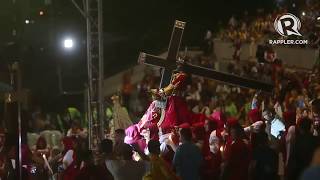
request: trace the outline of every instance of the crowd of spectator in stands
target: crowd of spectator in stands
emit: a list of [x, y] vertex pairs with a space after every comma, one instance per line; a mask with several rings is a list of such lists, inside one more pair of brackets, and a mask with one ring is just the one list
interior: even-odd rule
[[[285, 8], [282, 7], [270, 13], [264, 13], [258, 12], [256, 16], [249, 16], [247, 12], [244, 13], [243, 17], [237, 18], [234, 16], [231, 17], [226, 28], [222, 30], [218, 36], [222, 40], [235, 42], [239, 41], [242, 43], [250, 43], [254, 42], [258, 44], [264, 43], [267, 40], [271, 39], [275, 39], [288, 38], [288, 37], [279, 36], [276, 31], [274, 27], [274, 20], [280, 15], [288, 12], [289, 11]], [[300, 31], [303, 36], [303, 39], [308, 39], [309, 43], [309, 47], [315, 48], [319, 47], [320, 39], [319, 33], [320, 23], [320, 16], [319, 12], [320, 8], [320, 2], [315, 1], [311, 4], [306, 5], [297, 15], [300, 19], [302, 25]], [[290, 37], [291, 39], [297, 37]]]

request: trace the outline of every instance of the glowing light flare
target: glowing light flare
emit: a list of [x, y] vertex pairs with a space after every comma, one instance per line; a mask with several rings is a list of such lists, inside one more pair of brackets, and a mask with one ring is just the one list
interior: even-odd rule
[[64, 48], [69, 49], [73, 48], [74, 44], [73, 40], [69, 38], [68, 38], [64, 40]]
[[222, 145], [220, 148], [220, 152], [224, 152], [224, 147]]

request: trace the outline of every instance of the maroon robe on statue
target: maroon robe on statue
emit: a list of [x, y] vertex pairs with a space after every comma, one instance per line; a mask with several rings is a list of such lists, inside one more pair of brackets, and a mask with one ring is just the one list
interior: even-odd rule
[[204, 125], [205, 117], [206, 119], [205, 115], [201, 114], [196, 114], [190, 111], [185, 101], [182, 97], [176, 96], [170, 96], [167, 101], [167, 107], [166, 107], [164, 120], [162, 122], [159, 126], [162, 130], [163, 133], [169, 133], [174, 126], [178, 126], [182, 124], [187, 123], [192, 126], [195, 125], [195, 126], [199, 126]]

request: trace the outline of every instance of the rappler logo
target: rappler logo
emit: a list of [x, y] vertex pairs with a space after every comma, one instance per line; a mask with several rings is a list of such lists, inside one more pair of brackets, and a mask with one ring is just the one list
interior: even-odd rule
[[[290, 13], [286, 13], [277, 17], [274, 21], [274, 27], [277, 32], [282, 36], [285, 38], [277, 39], [271, 39], [269, 40], [269, 44], [274, 45], [306, 45], [308, 44], [308, 40], [306, 39], [302, 39], [300, 38], [302, 35], [299, 31], [301, 27], [301, 23], [299, 18], [294, 15]], [[292, 36], [291, 35], [299, 36], [299, 38], [292, 39], [288, 39]]]
[[290, 13], [286, 13], [282, 15], [277, 17], [274, 22], [274, 27], [277, 32], [282, 36], [288, 36], [293, 35], [302, 36], [299, 31], [301, 27], [301, 23], [299, 18], [294, 15]]

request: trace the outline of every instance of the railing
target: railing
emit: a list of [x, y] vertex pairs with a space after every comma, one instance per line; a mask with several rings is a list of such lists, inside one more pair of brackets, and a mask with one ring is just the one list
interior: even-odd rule
[[[286, 66], [291, 67], [297, 67], [303, 69], [312, 69], [312, 68], [316, 61], [319, 56], [319, 50], [315, 49], [308, 48], [286, 47], [281, 47], [281, 45], [277, 46], [273, 46], [274, 49], [277, 54], [277, 57], [281, 59]], [[232, 42], [227, 42], [219, 39], [215, 39], [214, 42], [214, 49], [216, 56], [218, 60], [232, 60], [232, 56], [234, 52], [234, 48]], [[251, 44], [245, 43], [247, 44], [242, 44], [241, 49], [240, 59], [246, 61], [246, 60], [250, 60], [255, 61], [255, 57], [257, 48], [257, 44]]]

